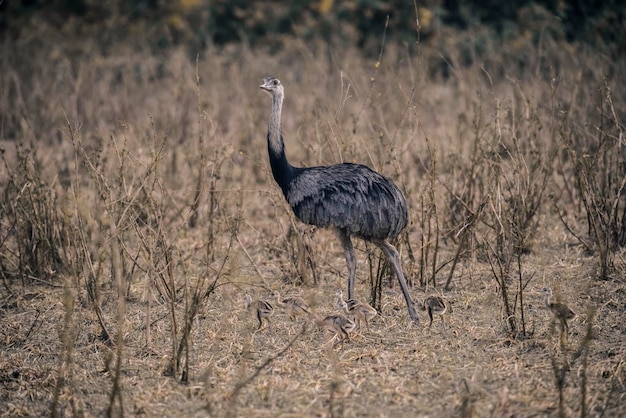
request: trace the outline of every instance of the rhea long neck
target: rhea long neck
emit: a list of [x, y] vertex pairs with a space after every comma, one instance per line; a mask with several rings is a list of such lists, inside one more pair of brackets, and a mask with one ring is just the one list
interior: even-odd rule
[[267, 138], [270, 163], [274, 179], [286, 194], [288, 185], [294, 174], [293, 168], [287, 160], [284, 148], [284, 143], [281, 132], [281, 115], [282, 111], [283, 95], [278, 92], [272, 95], [272, 109], [269, 120]]
[[551, 306], [551, 295], [548, 293], [547, 292], [544, 296], [544, 303], [546, 307], [550, 308]]

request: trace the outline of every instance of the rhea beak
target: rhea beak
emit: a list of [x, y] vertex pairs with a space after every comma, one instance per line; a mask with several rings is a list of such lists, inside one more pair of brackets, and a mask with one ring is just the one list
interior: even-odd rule
[[[273, 77], [266, 77], [262, 79], [263, 83], [263, 84], [259, 86], [262, 89], [267, 91], [272, 94], [277, 91], [277, 88], [281, 86], [279, 81]], [[281, 87], [281, 91], [282, 93], [282, 89]]]

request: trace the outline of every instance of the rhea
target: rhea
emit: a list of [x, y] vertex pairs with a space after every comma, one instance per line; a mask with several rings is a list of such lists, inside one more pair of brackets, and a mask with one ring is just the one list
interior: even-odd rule
[[558, 302], [552, 302], [551, 298], [553, 294], [551, 288], [544, 288], [539, 291], [544, 295], [544, 303], [545, 305], [555, 317], [559, 322], [561, 326], [562, 337], [567, 335], [569, 330], [568, 321], [574, 318], [575, 314], [566, 304]]
[[353, 332], [356, 328], [355, 322], [348, 318], [340, 314], [332, 314], [323, 318], [315, 317], [315, 323], [321, 328], [326, 329], [334, 333], [334, 334], [330, 341], [331, 341], [338, 337], [342, 345], [345, 340], [350, 341], [349, 334]]
[[275, 305], [283, 309], [288, 315], [293, 321], [299, 316], [311, 314], [309, 308], [303, 298], [297, 296], [282, 298], [278, 291], [272, 291], [270, 295], [270, 299], [274, 300]]
[[408, 223], [408, 213], [406, 200], [402, 192], [393, 182], [366, 166], [358, 164], [345, 163], [327, 166], [307, 167], [294, 167], [287, 160], [281, 128], [281, 119], [284, 97], [284, 87], [278, 79], [267, 76], [260, 87], [272, 96], [272, 106], [268, 124], [267, 141], [270, 164], [273, 176], [296, 217], [304, 223], [334, 230], [342, 245], [348, 270], [348, 299], [354, 299], [354, 286], [356, 270], [356, 258], [351, 238], [355, 236], [375, 244], [386, 254], [395, 271], [406, 303], [410, 318], [417, 323], [418, 317], [413, 305], [402, 269], [399, 254], [389, 240], [397, 237]]
[[269, 326], [271, 326], [269, 319], [273, 314], [274, 310], [271, 304], [265, 301], [261, 300], [253, 300], [250, 294], [246, 294], [245, 299], [245, 305], [246, 309], [252, 312], [257, 319], [259, 323], [257, 330], [260, 330], [264, 319], [265, 319]]
[[377, 311], [367, 303], [358, 301], [353, 299], [346, 301], [343, 298], [343, 293], [341, 289], [338, 289], [335, 294], [336, 296], [336, 309], [354, 319], [358, 328], [361, 329], [363, 323], [365, 323], [367, 329], [369, 329], [369, 321], [377, 315]]
[[429, 329], [432, 325], [434, 315], [440, 316], [445, 328], [445, 321], [443, 316], [447, 311], [447, 306], [442, 297], [436, 296], [430, 296], [425, 299], [423, 303], [418, 303], [418, 309], [428, 312], [429, 320]]

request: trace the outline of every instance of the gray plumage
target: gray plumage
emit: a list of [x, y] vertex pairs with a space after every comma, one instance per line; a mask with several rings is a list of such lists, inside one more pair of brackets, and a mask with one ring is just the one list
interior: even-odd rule
[[349, 235], [357, 236], [367, 240], [394, 238], [406, 227], [408, 220], [406, 201], [400, 190], [387, 179], [364, 165], [345, 163], [326, 167], [312, 167], [301, 171], [291, 182], [286, 197], [295, 214], [302, 222], [321, 227], [334, 227], [346, 230]]
[[402, 192], [388, 179], [364, 165], [344, 163], [335, 165], [305, 168], [291, 166], [287, 160], [281, 128], [282, 107], [284, 96], [284, 88], [278, 79], [268, 76], [260, 87], [272, 95], [272, 108], [268, 125], [267, 141], [270, 164], [274, 178], [297, 217], [304, 223], [334, 229], [343, 247], [348, 269], [348, 299], [353, 299], [356, 264], [356, 258], [350, 236], [356, 236], [376, 244], [388, 257], [396, 272], [411, 319], [419, 321], [408, 291], [397, 250], [387, 241], [398, 236], [408, 223], [408, 213], [406, 201]]

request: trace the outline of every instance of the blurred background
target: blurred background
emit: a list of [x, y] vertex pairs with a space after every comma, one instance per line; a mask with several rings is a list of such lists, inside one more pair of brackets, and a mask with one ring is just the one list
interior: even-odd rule
[[147, 44], [156, 51], [183, 43], [192, 55], [202, 50], [209, 44], [220, 45], [243, 42], [252, 46], [264, 44], [278, 48], [284, 36], [295, 36], [307, 40], [322, 40], [357, 45], [367, 52], [376, 54], [388, 16], [387, 40], [415, 44], [417, 15], [420, 41], [428, 43], [452, 30], [460, 33], [479, 28], [486, 30], [482, 36], [513, 44], [548, 37], [567, 42], [583, 42], [614, 55], [623, 53], [626, 45], [625, 27], [626, 3], [616, 0], [509, 0], [430, 0], [413, 2], [404, 0], [311, 0], [290, 1], [216, 0], [212, 1], [190, 0], [139, 0], [102, 2], [94, 0], [5, 0], [0, 3], [0, 34], [5, 40], [33, 36], [46, 28], [63, 37], [94, 37], [105, 54], [118, 43]]

